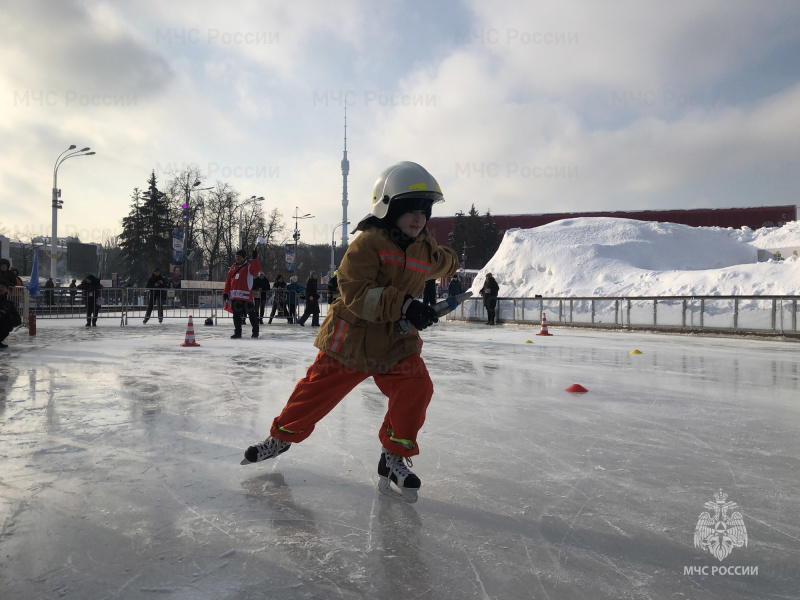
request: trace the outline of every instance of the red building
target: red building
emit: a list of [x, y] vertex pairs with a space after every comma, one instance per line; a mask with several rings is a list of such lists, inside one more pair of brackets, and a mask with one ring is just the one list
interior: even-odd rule
[[[515, 228], [528, 229], [544, 225], [558, 220], [585, 217], [609, 217], [682, 224], [691, 226], [740, 228], [746, 226], [754, 230], [764, 227], [778, 226], [797, 219], [797, 207], [792, 205], [763, 207], [708, 209], [625, 211], [513, 215], [493, 215], [493, 219], [499, 228], [501, 239], [506, 230]], [[438, 243], [447, 244], [449, 235], [453, 229], [454, 216], [447, 217], [432, 217], [426, 226]]]

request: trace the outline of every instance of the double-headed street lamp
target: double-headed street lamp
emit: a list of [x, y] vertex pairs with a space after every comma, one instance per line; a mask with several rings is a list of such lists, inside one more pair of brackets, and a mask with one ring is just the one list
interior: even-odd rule
[[299, 244], [300, 233], [298, 227], [298, 220], [314, 218], [314, 216], [310, 214], [300, 215], [298, 214], [300, 209], [296, 206], [295, 217], [295, 225], [293, 237], [295, 244]]
[[257, 197], [254, 195], [244, 201], [240, 207], [239, 222], [239, 243], [238, 248], [243, 250], [243, 240], [242, 217], [242, 213], [245, 206], [251, 202], [261, 202], [266, 199], [263, 197]]
[[70, 158], [80, 156], [90, 156], [96, 154], [87, 147], [80, 150], [75, 150], [77, 145], [70, 145], [70, 147], [59, 155], [55, 163], [53, 173], [52, 204], [52, 226], [51, 249], [51, 269], [50, 276], [55, 280], [57, 273], [57, 263], [58, 259], [57, 246], [57, 210], [62, 208], [63, 201], [59, 199], [61, 194], [57, 186], [57, 175], [58, 169], [64, 161]]
[[348, 221], [345, 223], [339, 223], [334, 226], [332, 234], [331, 253], [330, 273], [330, 277], [333, 277], [333, 274], [335, 266], [335, 259], [334, 252], [336, 245], [335, 241], [335, 237], [336, 229], [344, 225], [348, 225], [351, 223]]

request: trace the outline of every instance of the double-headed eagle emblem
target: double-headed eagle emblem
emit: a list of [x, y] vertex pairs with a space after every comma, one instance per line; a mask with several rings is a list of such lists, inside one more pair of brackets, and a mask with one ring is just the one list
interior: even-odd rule
[[699, 516], [694, 535], [694, 546], [710, 553], [720, 561], [726, 558], [734, 548], [747, 547], [748, 536], [741, 511], [734, 511], [729, 516], [728, 512], [738, 508], [736, 502], [726, 502], [728, 495], [721, 490], [715, 496], [715, 502], [708, 501], [703, 505], [712, 512], [704, 512]]

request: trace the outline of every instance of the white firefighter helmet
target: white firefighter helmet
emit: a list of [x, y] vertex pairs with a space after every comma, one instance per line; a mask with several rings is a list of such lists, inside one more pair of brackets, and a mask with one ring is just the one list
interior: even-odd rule
[[366, 220], [373, 216], [380, 219], [387, 215], [391, 203], [396, 199], [409, 198], [420, 198], [430, 200], [432, 204], [444, 201], [444, 197], [437, 181], [427, 170], [417, 163], [407, 161], [403, 161], [387, 168], [380, 174], [374, 185], [370, 213], [360, 220], [357, 225], [351, 233], [358, 231]]

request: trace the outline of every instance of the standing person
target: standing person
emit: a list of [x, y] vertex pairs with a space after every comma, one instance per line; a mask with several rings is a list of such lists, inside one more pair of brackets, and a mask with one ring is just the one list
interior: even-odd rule
[[425, 282], [423, 294], [423, 303], [428, 306], [432, 306], [436, 304], [436, 283], [435, 279], [431, 279]]
[[[314, 344], [320, 351], [304, 378], [298, 382], [281, 414], [273, 420], [268, 439], [247, 448], [244, 461], [255, 462], [274, 457], [288, 450], [292, 442], [302, 442], [312, 433], [317, 422], [329, 412], [360, 382], [370, 377], [388, 398], [388, 409], [378, 435], [382, 448], [378, 465], [379, 489], [384, 494], [400, 496], [407, 502], [415, 502], [422, 482], [410, 469], [410, 457], [419, 454], [417, 435], [424, 422], [427, 407], [433, 394], [433, 384], [420, 354], [422, 345], [418, 332], [438, 321], [433, 309], [414, 299], [421, 293], [427, 279], [451, 275], [458, 268], [458, 257], [452, 249], [438, 245], [425, 227], [434, 203], [444, 200], [437, 182], [422, 166], [411, 162], [403, 162], [386, 169], [374, 185], [371, 212], [358, 223], [356, 230], [363, 231], [348, 247], [339, 270], [340, 297], [330, 308]], [[397, 321], [406, 318], [413, 325], [408, 333], [401, 333]], [[400, 491], [392, 489], [390, 480]]]
[[333, 274], [328, 283], [327, 302], [329, 306], [333, 303], [335, 295], [339, 293], [338, 286], [338, 270], [334, 270]]
[[455, 296], [463, 293], [462, 286], [458, 274], [455, 274], [451, 280], [448, 287], [448, 296]]
[[13, 283], [10, 287], [9, 294], [14, 298], [18, 298], [20, 295], [20, 291], [23, 286], [22, 278], [20, 278], [18, 269], [12, 267], [10, 271]]
[[285, 304], [285, 293], [286, 283], [282, 275], [283, 274], [278, 274], [273, 285], [273, 301], [270, 316], [267, 323], [270, 325], [277, 311], [279, 317], [286, 313]]
[[267, 293], [270, 289], [270, 283], [264, 272], [262, 270], [254, 281], [253, 286], [256, 313], [258, 314], [258, 323], [263, 325], [263, 318], [265, 310], [267, 297]]
[[77, 294], [77, 286], [76, 279], [72, 279], [69, 287], [70, 304], [72, 308], [74, 306], [75, 298]]
[[84, 291], [84, 295], [86, 299], [87, 319], [86, 326], [96, 326], [100, 303], [101, 303], [100, 291], [103, 287], [99, 279], [92, 274], [87, 274], [86, 278], [76, 288]]
[[298, 323], [303, 327], [309, 315], [313, 316], [312, 317], [311, 327], [319, 327], [319, 316], [320, 312], [319, 301], [319, 295], [317, 285], [317, 276], [315, 272], [312, 272], [306, 283], [305, 296], [305, 309], [303, 315], [298, 319]]
[[242, 318], [245, 313], [250, 317], [253, 338], [259, 338], [259, 322], [255, 312], [255, 307], [253, 301], [253, 288], [254, 276], [261, 271], [257, 249], [253, 249], [250, 261], [246, 260], [246, 252], [242, 248], [235, 254], [235, 263], [229, 268], [223, 293], [223, 301], [227, 302], [230, 298], [231, 309], [233, 313], [234, 333], [231, 338], [236, 339], [242, 337]]
[[297, 317], [297, 306], [299, 302], [299, 293], [303, 291], [303, 287], [297, 283], [298, 279], [296, 275], [295, 276], [290, 277], [290, 283], [285, 287], [286, 295], [286, 305], [288, 309], [287, 321], [291, 325]]
[[159, 323], [163, 323], [163, 309], [167, 294], [167, 288], [169, 285], [168, 279], [161, 275], [159, 268], [155, 268], [147, 282], [145, 287], [148, 288], [148, 304], [143, 321], [143, 325], [147, 323], [151, 315], [153, 308], [155, 302], [158, 306], [158, 319]]
[[45, 302], [49, 305], [54, 305], [54, 291], [55, 285], [51, 276], [47, 280], [44, 286], [45, 290]]
[[499, 286], [491, 273], [487, 273], [485, 280], [480, 293], [483, 298], [484, 304], [488, 314], [488, 318], [487, 325], [496, 325], [495, 319], [496, 307], [499, 291]]
[[0, 350], [8, 347], [4, 342], [9, 333], [22, 322], [21, 318], [9, 295], [9, 288], [5, 280], [0, 279]]
[[11, 271], [11, 265], [9, 260], [3, 257], [0, 261], [0, 283], [4, 284], [9, 288], [16, 286], [16, 279], [13, 275]]

